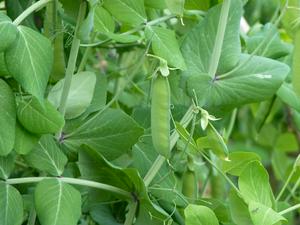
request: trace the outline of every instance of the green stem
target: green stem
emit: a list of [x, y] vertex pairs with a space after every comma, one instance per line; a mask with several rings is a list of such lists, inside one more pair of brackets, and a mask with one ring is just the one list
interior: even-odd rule
[[224, 135], [224, 138], [227, 143], [228, 141], [228, 140], [233, 130], [234, 125], [236, 120], [237, 112], [237, 108], [235, 108], [232, 113], [231, 116], [229, 124], [227, 129]]
[[[144, 182], [146, 187], [149, 186], [152, 181], [164, 163], [166, 159], [166, 158], [160, 155], [159, 155], [154, 162], [151, 167], [148, 171], [144, 178]], [[190, 106], [186, 113], [181, 120], [180, 123], [183, 127], [187, 127], [193, 118], [194, 109], [194, 105]], [[170, 150], [172, 150], [176, 143], [179, 138], [179, 135], [176, 130], [172, 133], [170, 140]]]
[[287, 197], [286, 196], [285, 202], [289, 201], [289, 200], [293, 195], [294, 197], [294, 195], [300, 184], [300, 176], [294, 185], [291, 191]]
[[138, 202], [130, 202], [128, 206], [129, 208], [129, 210], [126, 216], [126, 219], [124, 225], [132, 225], [134, 222], [136, 212], [138, 204]]
[[18, 25], [25, 19], [33, 12], [42, 7], [43, 7], [50, 2], [54, 0], [41, 0], [33, 4], [20, 14], [13, 22], [16, 26]]
[[[87, 62], [89, 54], [90, 54], [92, 47], [90, 46], [86, 48], [83, 55], [79, 66], [77, 72], [79, 72], [83, 71]], [[92, 43], [93, 42], [96, 36], [96, 33], [93, 33], [91, 39]]]
[[293, 168], [288, 177], [284, 185], [276, 198], [275, 201], [278, 202], [281, 197], [282, 196], [290, 181], [293, 175], [296, 171], [296, 170], [297, 169]]
[[[132, 198], [132, 195], [128, 192], [121, 189], [120, 188], [105, 184], [93, 181], [75, 178], [61, 177], [57, 177], [55, 178], [65, 183], [77, 185], [90, 187], [98, 189], [104, 190], [115, 193], [116, 194], [121, 195], [127, 198]], [[23, 178], [14, 178], [8, 179], [4, 182], [11, 185], [16, 184], [33, 183], [36, 183], [41, 181], [45, 179], [53, 179], [53, 177], [27, 177]]]
[[279, 212], [278, 214], [283, 215], [288, 213], [292, 211], [300, 208], [300, 204], [297, 204], [284, 210]]
[[221, 13], [219, 21], [218, 28], [216, 36], [215, 43], [211, 57], [210, 61], [208, 74], [213, 78], [216, 74], [220, 58], [223, 44], [226, 28], [229, 12], [231, 1], [232, 0], [224, 0], [222, 6]]
[[28, 219], [27, 225], [35, 225], [36, 217], [36, 211], [34, 207], [32, 207], [32, 210], [31, 208], [30, 213]]
[[79, 10], [77, 22], [74, 34], [74, 36], [70, 52], [70, 54], [66, 71], [65, 81], [64, 82], [63, 89], [60, 101], [59, 110], [62, 114], [63, 115], [65, 114], [68, 95], [69, 93], [73, 75], [75, 70], [77, 58], [80, 46], [80, 41], [77, 37], [77, 32], [78, 34], [79, 27], [83, 20], [85, 15], [86, 9], [86, 2], [82, 2]]
[[[147, 26], [151, 26], [156, 25], [160, 23], [164, 22], [172, 18], [177, 17], [174, 15], [169, 15], [167, 16], [161, 17], [157, 19], [147, 22], [147, 23], [140, 26], [136, 28], [130, 30], [126, 32], [119, 34], [122, 35], [127, 35], [132, 34], [139, 31], [143, 29]], [[92, 47], [96, 46], [101, 45], [108, 42], [112, 40], [111, 38], [107, 38], [107, 39], [95, 43], [85, 44], [81, 44], [82, 47]]]

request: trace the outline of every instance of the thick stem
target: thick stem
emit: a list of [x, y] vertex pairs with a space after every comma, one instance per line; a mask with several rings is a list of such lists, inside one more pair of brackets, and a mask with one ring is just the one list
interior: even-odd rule
[[33, 4], [19, 15], [13, 22], [13, 24], [18, 25], [25, 19], [33, 12], [43, 7], [50, 2], [54, 0], [41, 0]]
[[232, 0], [224, 0], [223, 3], [221, 11], [221, 13], [219, 21], [218, 28], [216, 36], [215, 43], [211, 57], [210, 62], [208, 74], [213, 78], [215, 75], [216, 74], [220, 58], [223, 44], [226, 28], [229, 12], [231, 1]]
[[[156, 159], [147, 173], [144, 178], [144, 182], [147, 188], [148, 185], [149, 186], [152, 181], [164, 163], [166, 158], [160, 155], [156, 158]], [[194, 105], [192, 105], [187, 111], [186, 113], [181, 120], [180, 123], [183, 127], [187, 127], [187, 126], [191, 121], [193, 119]], [[172, 150], [176, 143], [179, 138], [179, 134], [175, 131], [174, 131], [171, 136], [170, 141], [170, 150]]]
[[70, 54], [66, 71], [65, 81], [64, 82], [63, 89], [60, 101], [59, 110], [62, 114], [63, 115], [65, 114], [68, 95], [69, 93], [73, 75], [75, 70], [78, 53], [80, 46], [80, 41], [77, 37], [77, 32], [78, 34], [79, 27], [83, 20], [85, 15], [86, 9], [86, 2], [82, 2], [80, 6], [79, 12], [73, 40], [71, 48]]
[[129, 210], [126, 216], [126, 219], [124, 225], [133, 225], [134, 221], [137, 208], [138, 204], [138, 202], [130, 202], [128, 206], [129, 208]]
[[[65, 183], [76, 185], [85, 186], [103, 190], [115, 193], [116, 194], [121, 195], [127, 198], [132, 198], [132, 195], [128, 192], [121, 189], [117, 187], [97, 182], [81, 179], [76, 178], [60, 177], [56, 177], [55, 179], [57, 179]], [[15, 184], [32, 183], [36, 183], [41, 181], [45, 179], [54, 179], [53, 177], [28, 177], [24, 178], [16, 178], [8, 179], [4, 182], [11, 185]]]

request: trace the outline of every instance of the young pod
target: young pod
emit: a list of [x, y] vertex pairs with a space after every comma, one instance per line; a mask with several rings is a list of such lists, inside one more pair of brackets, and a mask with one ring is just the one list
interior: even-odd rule
[[151, 117], [151, 129], [152, 139], [154, 147], [158, 153], [168, 158], [170, 154], [170, 89], [167, 77], [159, 76], [153, 81], [152, 92]]

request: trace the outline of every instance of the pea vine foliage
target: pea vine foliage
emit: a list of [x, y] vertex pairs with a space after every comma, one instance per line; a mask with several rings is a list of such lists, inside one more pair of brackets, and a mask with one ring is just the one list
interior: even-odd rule
[[[229, 141], [238, 112], [237, 107], [242, 111], [250, 105], [257, 113], [254, 124], [259, 133], [274, 116], [273, 107], [276, 100], [288, 105], [299, 124], [300, 119], [299, 83], [297, 50], [293, 55], [293, 48], [299, 49], [299, 32], [296, 24], [291, 30], [286, 24], [300, 17], [293, 9], [299, 7], [295, 0], [279, 5], [279, 15], [275, 14], [276, 21], [252, 30], [247, 34], [240, 31], [240, 22], [244, 14], [246, 1], [236, 0], [215, 1], [171, 0], [49, 0], [29, 1], [1, 0], [0, 28], [0, 225], [40, 224], [45, 225], [106, 224], [154, 224], [199, 224], [276, 225], [287, 222], [293, 224], [293, 212], [300, 207], [295, 193], [299, 184], [299, 178], [293, 187], [289, 187], [299, 172], [299, 157], [284, 168], [278, 167], [275, 160], [288, 158], [283, 152], [277, 153], [272, 161], [277, 179], [284, 184], [276, 198], [270, 185], [268, 171], [264, 168], [265, 160], [257, 150], [233, 151]], [[294, 45], [282, 42], [277, 28], [280, 21], [294, 41]], [[283, 148], [279, 141], [294, 140], [292, 133], [279, 136], [274, 152]], [[289, 173], [287, 180], [283, 174]]]

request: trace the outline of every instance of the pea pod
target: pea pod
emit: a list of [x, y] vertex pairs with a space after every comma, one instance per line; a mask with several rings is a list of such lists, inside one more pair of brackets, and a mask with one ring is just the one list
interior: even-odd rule
[[168, 158], [170, 154], [170, 89], [169, 84], [167, 78], [159, 75], [153, 82], [152, 93], [151, 116], [151, 127], [152, 139], [154, 147], [158, 153]]
[[189, 169], [188, 169], [183, 173], [182, 182], [182, 192], [184, 195], [192, 200], [192, 199], [196, 199], [197, 193], [197, 184], [195, 171], [193, 171]]

